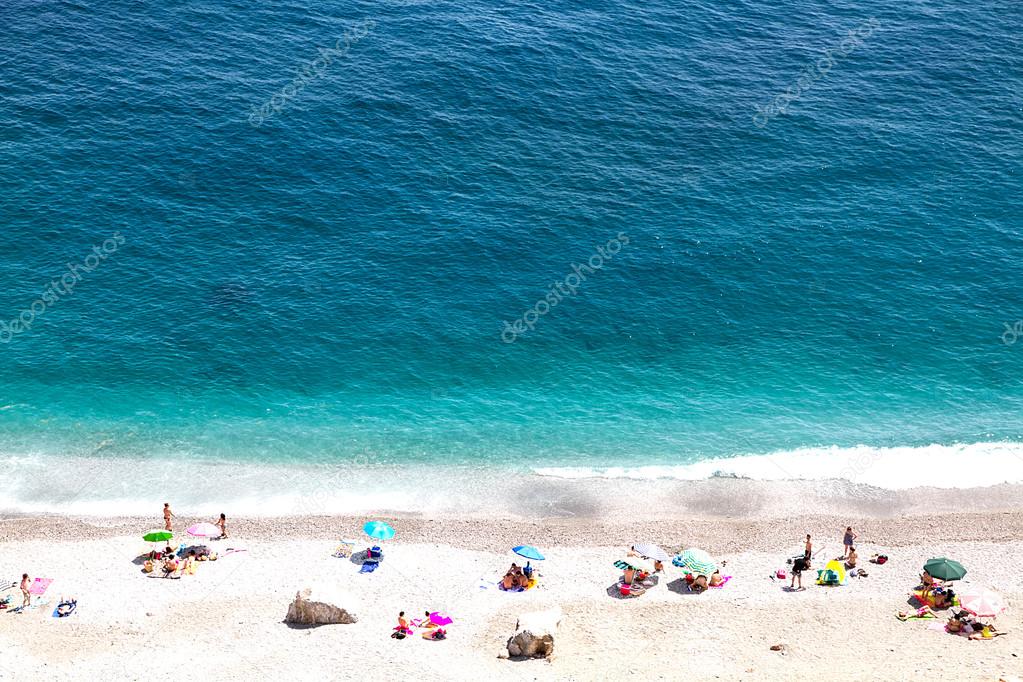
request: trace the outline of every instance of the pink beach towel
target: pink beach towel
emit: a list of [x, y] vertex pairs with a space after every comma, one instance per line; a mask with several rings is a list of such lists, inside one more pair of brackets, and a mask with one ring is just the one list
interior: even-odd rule
[[29, 590], [30, 594], [35, 595], [43, 595], [49, 586], [53, 581], [53, 579], [45, 578], [35, 578]]

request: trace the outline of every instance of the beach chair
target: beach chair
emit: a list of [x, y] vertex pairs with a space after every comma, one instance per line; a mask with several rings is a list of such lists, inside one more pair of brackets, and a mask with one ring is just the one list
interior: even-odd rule
[[354, 552], [355, 542], [354, 540], [343, 540], [335, 549], [333, 556], [337, 558], [350, 558]]

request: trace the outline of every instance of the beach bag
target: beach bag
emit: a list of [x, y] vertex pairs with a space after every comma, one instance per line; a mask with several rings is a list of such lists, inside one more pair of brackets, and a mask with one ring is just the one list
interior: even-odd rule
[[146, 560], [143, 567], [143, 571], [146, 573], [152, 573], [154, 569], [154, 562], [151, 560]]
[[776, 571], [776, 578], [783, 580], [786, 579], [786, 572], [784, 569], [780, 569]]
[[883, 564], [887, 562], [888, 558], [886, 555], [881, 555], [877, 557], [876, 563], [879, 564]]

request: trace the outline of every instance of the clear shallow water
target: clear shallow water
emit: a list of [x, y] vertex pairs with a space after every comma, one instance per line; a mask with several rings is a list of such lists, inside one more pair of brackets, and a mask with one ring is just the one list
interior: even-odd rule
[[[679, 467], [711, 459], [812, 449], [822, 459], [858, 445], [927, 454], [929, 446], [1023, 441], [1023, 343], [1003, 344], [1004, 325], [1023, 318], [1023, 227], [1019, 198], [1023, 111], [1023, 15], [1013, 3], [985, 2], [947, 9], [928, 3], [783, 3], [775, 7], [684, 2], [499, 6], [491, 3], [174, 3], [159, 5], [21, 2], [0, 7], [7, 40], [0, 48], [0, 319], [11, 321], [116, 230], [125, 243], [0, 350], [0, 449], [13, 465], [5, 507], [60, 507], [62, 493], [39, 482], [39, 470], [69, 472], [67, 457], [113, 463], [79, 499], [129, 502], [122, 481], [143, 501], [148, 489], [207, 462], [228, 466], [229, 500], [259, 499], [266, 474], [301, 465], [362, 467], [367, 479], [334, 481], [406, 506], [424, 484], [423, 470], [457, 482], [445, 496], [479, 494], [468, 482], [500, 481], [502, 466], [566, 476], [605, 474], [607, 467]], [[620, 231], [630, 243], [512, 344], [501, 332]], [[752, 118], [847, 34], [874, 17], [879, 28], [762, 128]], [[257, 128], [249, 119], [345, 32], [366, 20], [372, 28]], [[969, 457], [996, 482], [1017, 476], [979, 445]]]

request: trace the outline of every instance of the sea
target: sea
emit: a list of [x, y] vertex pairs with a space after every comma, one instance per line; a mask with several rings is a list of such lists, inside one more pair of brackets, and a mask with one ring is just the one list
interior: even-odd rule
[[672, 1], [320, 0], [168, 0], [164, 2], [7, 0], [0, 5], [0, 508], [10, 513], [155, 514], [166, 500], [180, 513], [281, 514], [487, 510], [513, 482], [519, 505], [544, 504], [522, 492], [545, 481], [694, 480], [713, 478], [844, 480], [887, 490], [1023, 483], [1023, 11], [1017, 1]]

